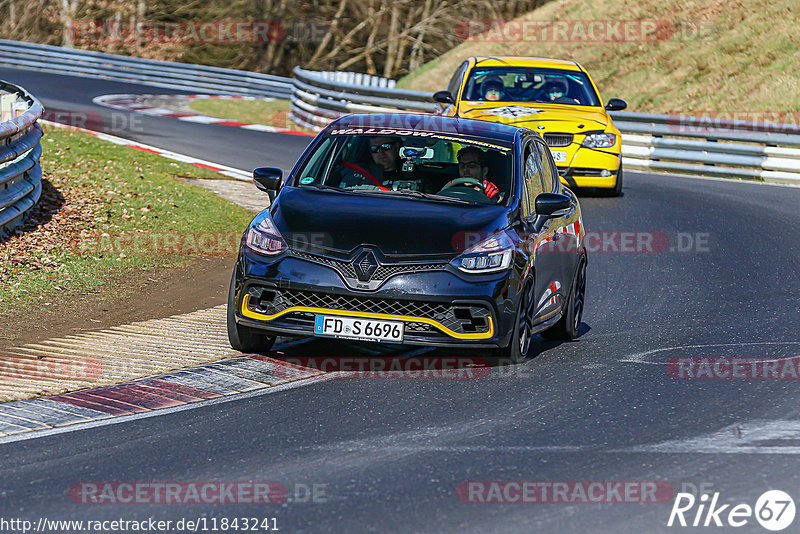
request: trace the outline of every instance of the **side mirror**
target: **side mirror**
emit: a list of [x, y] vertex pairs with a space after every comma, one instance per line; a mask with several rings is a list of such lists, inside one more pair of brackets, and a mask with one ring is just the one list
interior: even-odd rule
[[559, 216], [568, 212], [571, 206], [571, 198], [565, 195], [557, 193], [541, 193], [535, 197], [535, 211], [537, 215], [549, 218]]
[[627, 104], [624, 100], [617, 98], [612, 98], [608, 100], [608, 101], [605, 107], [606, 110], [611, 111], [621, 111], [627, 108]]
[[437, 102], [445, 104], [451, 104], [455, 102], [453, 95], [447, 90], [437, 91], [433, 96], [433, 99]]
[[265, 192], [274, 192], [280, 189], [282, 181], [282, 170], [277, 168], [264, 167], [260, 167], [253, 170], [253, 182], [258, 189]]

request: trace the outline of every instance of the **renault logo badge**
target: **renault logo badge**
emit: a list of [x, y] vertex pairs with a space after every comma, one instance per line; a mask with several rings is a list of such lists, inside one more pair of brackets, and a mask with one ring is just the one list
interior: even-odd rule
[[359, 281], [364, 282], [368, 282], [377, 269], [378, 265], [377, 259], [375, 255], [372, 251], [367, 250], [361, 253], [354, 262], [354, 269]]

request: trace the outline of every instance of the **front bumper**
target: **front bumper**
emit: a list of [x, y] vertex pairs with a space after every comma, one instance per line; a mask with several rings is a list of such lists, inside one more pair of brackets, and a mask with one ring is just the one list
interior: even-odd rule
[[[579, 187], [613, 188], [616, 184], [617, 174], [620, 167], [621, 156], [620, 154], [621, 146], [618, 140], [617, 145], [604, 149], [592, 149], [583, 147], [576, 143], [566, 147], [551, 147], [551, 151], [566, 151], [566, 163], [556, 163], [562, 183], [572, 188]], [[602, 176], [603, 171], [607, 171], [610, 176]]]
[[513, 271], [475, 277], [462, 277], [450, 266], [437, 270], [401, 273], [388, 277], [377, 290], [365, 291], [350, 288], [336, 268], [285, 253], [274, 259], [256, 255], [243, 246], [237, 263], [235, 286], [235, 316], [238, 323], [273, 334], [300, 336], [314, 336], [314, 321], [317, 314], [401, 321], [404, 326], [403, 344], [483, 348], [507, 346], [513, 326], [518, 284]]

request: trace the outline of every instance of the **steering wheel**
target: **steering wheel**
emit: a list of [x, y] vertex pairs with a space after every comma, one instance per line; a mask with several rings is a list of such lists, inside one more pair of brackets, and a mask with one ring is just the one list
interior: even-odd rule
[[480, 180], [470, 177], [461, 177], [450, 181], [438, 192], [441, 193], [453, 187], [458, 186], [475, 186], [480, 187], [482, 191], [484, 187], [482, 182]]

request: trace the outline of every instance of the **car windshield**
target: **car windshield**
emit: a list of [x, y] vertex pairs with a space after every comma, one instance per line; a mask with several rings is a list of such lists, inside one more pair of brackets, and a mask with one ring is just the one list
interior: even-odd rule
[[464, 90], [463, 100], [476, 101], [489, 101], [566, 104], [582, 106], [600, 106], [600, 101], [589, 79], [583, 72], [555, 69], [516, 67], [476, 67], [471, 71]]
[[506, 205], [511, 194], [513, 164], [510, 146], [494, 139], [470, 138], [453, 134], [421, 131], [376, 130], [374, 134], [360, 133], [347, 133], [354, 130], [334, 130], [319, 141], [315, 148], [304, 160], [296, 173], [293, 185], [301, 187], [339, 190], [343, 192], [390, 195], [403, 195], [418, 199], [448, 202], [499, 205]]

